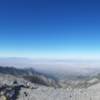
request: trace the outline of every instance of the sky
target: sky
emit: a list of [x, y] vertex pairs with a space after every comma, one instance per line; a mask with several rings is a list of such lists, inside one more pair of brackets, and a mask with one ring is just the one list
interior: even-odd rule
[[49, 59], [100, 59], [100, 1], [98, 0], [0, 0], [0, 57], [21, 57]]

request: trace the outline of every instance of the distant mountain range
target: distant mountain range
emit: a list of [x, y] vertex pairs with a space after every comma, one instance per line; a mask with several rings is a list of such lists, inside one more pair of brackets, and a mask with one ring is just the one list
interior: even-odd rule
[[19, 76], [32, 75], [37, 73], [33, 70], [35, 69], [20, 69], [13, 67], [9, 67], [3, 66], [5, 67], [1, 66], [0, 67], [0, 73], [2, 74], [6, 74], [10, 75]]
[[[4, 66], [0, 66], [0, 75], [11, 75], [17, 77], [21, 77], [28, 81], [30, 81], [30, 82], [42, 85], [48, 86], [59, 87], [63, 87], [64, 85], [67, 86], [69, 85], [74, 86], [75, 82], [78, 84], [76, 86], [81, 83], [82, 87], [86, 82], [90, 82], [88, 81], [97, 78], [95, 79], [100, 80], [100, 69], [98, 69], [98, 71], [95, 69], [91, 69], [91, 74], [89, 71], [89, 74], [81, 73], [82, 74], [77, 73], [79, 74], [73, 73], [69, 74], [70, 72], [69, 73], [59, 74], [57, 73], [56, 75], [56, 73], [52, 75], [48, 73], [49, 74], [45, 74], [41, 72], [41, 73], [37, 71], [32, 68], [20, 68], [12, 67]], [[86, 69], [87, 72], [89, 69]], [[92, 84], [94, 84], [93, 82]], [[61, 75], [63, 76], [60, 76]]]
[[54, 77], [41, 73], [40, 73], [36, 71], [32, 68], [27, 68], [21, 69], [13, 67], [1, 66], [0, 67], [0, 74], [5, 75], [10, 75], [18, 77], [21, 77], [25, 79], [26, 80], [30, 81], [30, 82], [39, 84], [48, 86], [52, 86], [57, 87], [58, 86], [57, 81]]
[[[59, 80], [79, 80], [86, 79], [91, 77], [96, 76], [100, 73], [100, 62], [96, 61], [98, 62], [92, 61], [94, 62], [90, 61], [89, 62], [87, 61], [77, 61], [71, 60], [73, 61], [69, 60], [34, 60], [26, 58], [11, 58], [7, 57], [9, 58], [0, 58], [0, 73], [4, 74], [8, 74], [16, 76], [20, 76], [30, 80], [33, 81], [36, 79], [37, 80], [38, 78], [38, 81], [37, 81], [34, 82], [42, 83], [40, 82], [38, 82], [42, 79], [43, 82], [45, 78], [46, 82], [43, 83], [50, 83], [50, 80], [55, 80], [55, 82]], [[9, 66], [14, 66], [12, 67]]]

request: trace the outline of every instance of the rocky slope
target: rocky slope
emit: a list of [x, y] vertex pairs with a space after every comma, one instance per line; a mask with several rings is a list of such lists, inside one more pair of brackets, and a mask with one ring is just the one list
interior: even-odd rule
[[[0, 75], [0, 100], [100, 100], [100, 84], [99, 75], [96, 77], [92, 77], [86, 80], [66, 80], [68, 81], [60, 80], [58, 81], [54, 79], [41, 74], [37, 74], [37, 73], [33, 71], [33, 74], [25, 74], [28, 72], [24, 70], [24, 76], [23, 74], [17, 76], [17, 72], [18, 74], [20, 71], [23, 72], [23, 70], [15, 69], [13, 69], [16, 73], [15, 75], [11, 73], [14, 73], [12, 72], [11, 72], [12, 68], [2, 68], [1, 66]], [[3, 71], [4, 69], [6, 70], [4, 71]], [[8, 70], [6, 69], [10, 69]], [[28, 71], [29, 73], [29, 70]], [[10, 71], [10, 74], [9, 72]]]
[[[100, 84], [99, 82], [86, 88], [77, 88], [73, 87], [75, 88], [70, 87], [64, 88], [58, 88], [50, 87], [46, 86], [33, 83], [29, 82], [30, 81], [25, 80], [22, 78], [18, 78], [13, 76], [7, 75], [0, 75], [0, 100], [100, 100]], [[91, 83], [95, 81], [96, 80], [90, 80], [92, 81], [88, 81]]]

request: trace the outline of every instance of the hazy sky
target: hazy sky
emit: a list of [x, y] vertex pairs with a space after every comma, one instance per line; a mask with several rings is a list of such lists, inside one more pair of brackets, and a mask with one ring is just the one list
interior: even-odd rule
[[56, 58], [63, 59], [68, 58], [68, 59], [72, 58], [95, 59], [100, 59], [100, 1], [98, 0], [0, 0], [0, 56], [3, 57], [22, 57], [43, 58]]

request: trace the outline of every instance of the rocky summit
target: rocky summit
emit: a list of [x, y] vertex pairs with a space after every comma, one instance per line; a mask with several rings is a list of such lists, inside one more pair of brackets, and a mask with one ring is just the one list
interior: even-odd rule
[[[17, 76], [18, 71], [16, 68], [16, 73], [17, 74], [13, 75], [10, 73], [9, 72], [4, 74], [2, 69], [2, 74], [0, 71], [0, 100], [100, 100], [100, 84], [99, 75], [97, 78], [96, 76], [85, 80], [86, 79], [82, 80], [57, 80], [38, 73], [30, 74], [26, 76], [25, 71], [23, 76], [22, 74]], [[4, 69], [7, 71], [6, 66]]]

